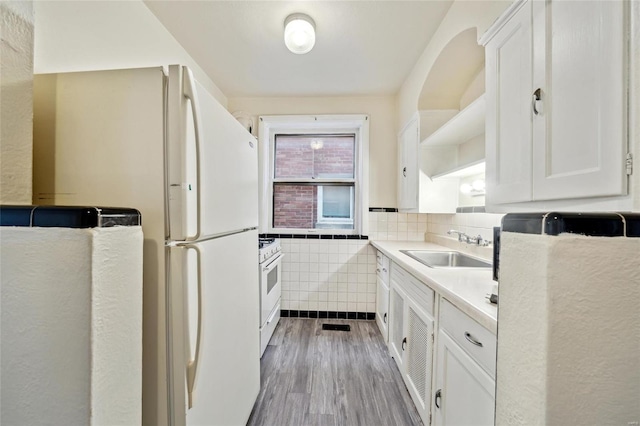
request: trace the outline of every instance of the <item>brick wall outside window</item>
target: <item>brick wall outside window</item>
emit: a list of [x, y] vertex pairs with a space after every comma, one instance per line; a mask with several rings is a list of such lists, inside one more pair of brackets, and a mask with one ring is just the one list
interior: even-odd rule
[[317, 186], [287, 185], [276, 185], [274, 188], [274, 227], [279, 228], [292, 228], [313, 229], [317, 220]]

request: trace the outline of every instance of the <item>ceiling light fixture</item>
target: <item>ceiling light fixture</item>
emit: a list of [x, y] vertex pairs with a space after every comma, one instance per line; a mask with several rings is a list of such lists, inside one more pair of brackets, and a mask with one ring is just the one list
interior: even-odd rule
[[322, 148], [323, 146], [323, 141], [321, 140], [311, 140], [310, 145], [311, 149], [313, 150], [317, 150]]
[[296, 54], [304, 54], [309, 52], [315, 46], [315, 23], [308, 15], [299, 13], [289, 15], [285, 20], [284, 25], [284, 38], [285, 44], [290, 51]]

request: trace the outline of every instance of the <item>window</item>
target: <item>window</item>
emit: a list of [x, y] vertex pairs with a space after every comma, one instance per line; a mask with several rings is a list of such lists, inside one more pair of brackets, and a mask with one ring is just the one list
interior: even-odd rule
[[260, 117], [260, 149], [262, 172], [261, 206], [265, 207], [261, 215], [261, 231], [279, 233], [331, 233], [354, 234], [363, 233], [366, 227], [363, 207], [368, 205], [368, 197], [363, 197], [366, 186], [365, 172], [367, 168], [362, 159], [368, 152], [368, 118], [364, 116], [277, 116], [279, 117]]

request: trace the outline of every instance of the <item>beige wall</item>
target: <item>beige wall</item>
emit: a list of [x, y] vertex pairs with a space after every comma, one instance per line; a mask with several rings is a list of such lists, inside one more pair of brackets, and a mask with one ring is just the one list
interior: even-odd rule
[[140, 0], [131, 1], [35, 1], [35, 72], [39, 73], [157, 66], [177, 63], [189, 66], [192, 70], [196, 79], [222, 104], [226, 106], [226, 97], [200, 67]]
[[1, 61], [0, 84], [0, 166], [1, 173], [0, 188], [0, 204], [31, 204], [32, 192], [32, 108], [34, 15], [31, 1], [11, 2], [2, 1], [0, 5], [0, 36], [1, 40], [0, 55]]
[[456, 0], [449, 10], [446, 16], [402, 86], [398, 95], [398, 116], [400, 127], [409, 120], [418, 108], [418, 101], [425, 81], [431, 69], [444, 47], [459, 33], [469, 28], [477, 28], [479, 36], [490, 26], [512, 2], [506, 0], [486, 1], [474, 1]]
[[230, 112], [242, 111], [253, 116], [264, 115], [321, 114], [366, 114], [370, 115], [369, 168], [369, 207], [396, 207], [396, 135], [395, 110], [396, 106], [394, 97], [305, 97], [303, 98], [228, 98], [228, 108]]

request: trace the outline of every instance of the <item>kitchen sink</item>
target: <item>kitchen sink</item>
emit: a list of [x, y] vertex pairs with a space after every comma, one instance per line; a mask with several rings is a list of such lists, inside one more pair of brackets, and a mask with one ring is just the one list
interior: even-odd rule
[[409, 256], [427, 266], [433, 268], [491, 268], [492, 264], [488, 261], [477, 258], [455, 251], [443, 251], [421, 250], [401, 250], [401, 252]]

